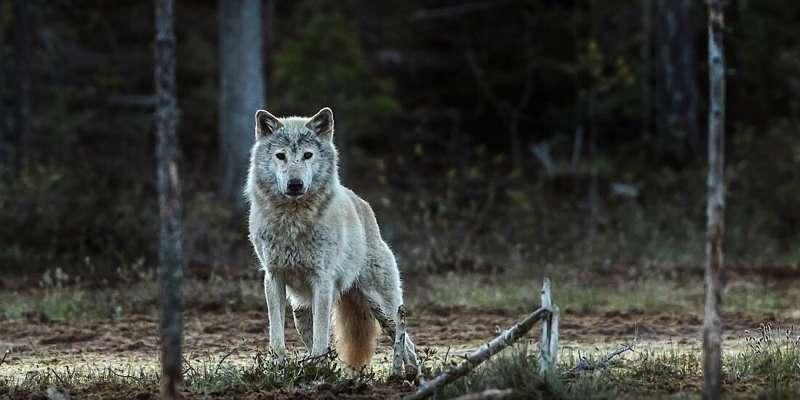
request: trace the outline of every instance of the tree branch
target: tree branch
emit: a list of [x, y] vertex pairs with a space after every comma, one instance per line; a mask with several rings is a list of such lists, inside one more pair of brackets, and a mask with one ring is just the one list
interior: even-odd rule
[[534, 323], [549, 316], [551, 311], [543, 307], [531, 313], [524, 319], [499, 335], [467, 356], [463, 362], [443, 372], [433, 379], [421, 385], [417, 392], [405, 397], [404, 400], [417, 400], [426, 398], [430, 396], [439, 388], [465, 375], [487, 360], [492, 356], [510, 345], [527, 332], [533, 327]]

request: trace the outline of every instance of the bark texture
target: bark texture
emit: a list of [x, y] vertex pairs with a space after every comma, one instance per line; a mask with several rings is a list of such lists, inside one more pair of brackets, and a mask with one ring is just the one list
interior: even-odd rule
[[176, 43], [174, 31], [174, 0], [155, 0], [155, 81], [157, 101], [155, 116], [157, 136], [156, 158], [157, 164], [157, 181], [160, 215], [159, 260], [161, 363], [162, 367], [161, 384], [161, 398], [166, 399], [179, 399], [179, 384], [181, 379], [182, 341], [183, 326], [181, 297], [183, 274], [181, 203], [181, 194], [178, 161], [179, 148], [177, 134], [178, 113], [176, 97]]
[[220, 89], [219, 112], [220, 157], [222, 164], [222, 178], [221, 187], [222, 195], [234, 203], [239, 211], [244, 211], [246, 204], [242, 193], [249, 160], [249, 152], [254, 140], [253, 116], [256, 110], [264, 108], [265, 103], [262, 49], [262, 0], [218, 0], [218, 16], [220, 59]]
[[541, 307], [551, 311], [550, 315], [545, 319], [545, 323], [542, 324], [542, 331], [540, 341], [539, 374], [544, 375], [550, 371], [554, 370], [557, 360], [558, 324], [558, 313], [557, 308], [552, 304], [551, 293], [551, 282], [549, 278], [545, 278], [540, 293], [541, 303]]
[[6, 125], [7, 121], [5, 105], [5, 96], [6, 92], [5, 83], [6, 68], [5, 45], [5, 11], [4, 7], [0, 7], [0, 165], [7, 163], [10, 155], [10, 142], [8, 136], [8, 130]]
[[708, 22], [709, 80], [710, 87], [709, 112], [709, 135], [708, 150], [709, 166], [707, 182], [708, 188], [707, 211], [707, 232], [705, 276], [705, 307], [703, 333], [704, 387], [704, 399], [719, 399], [721, 390], [721, 333], [722, 329], [720, 314], [721, 303], [723, 259], [724, 211], [725, 205], [724, 164], [725, 132], [724, 128], [725, 110], [725, 66], [723, 40], [724, 20], [724, 0], [709, 0], [708, 5], [709, 18]]

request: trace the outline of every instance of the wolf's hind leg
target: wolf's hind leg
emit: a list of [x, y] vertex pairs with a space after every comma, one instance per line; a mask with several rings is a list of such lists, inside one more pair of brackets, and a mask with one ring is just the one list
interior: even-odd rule
[[[394, 308], [394, 312], [390, 312], [389, 306], [383, 306], [376, 302], [371, 302], [373, 314], [378, 321], [384, 331], [390, 338], [393, 344], [395, 337], [396, 327], [399, 322], [397, 319], [397, 308]], [[410, 334], [406, 331], [405, 339], [403, 359], [407, 372], [409, 368], [414, 370], [417, 375], [420, 371], [419, 362], [417, 357], [415, 345], [412, 340]]]
[[311, 353], [313, 342], [313, 321], [311, 308], [307, 306], [300, 306], [302, 307], [293, 308], [293, 314], [295, 326], [300, 336], [302, 342], [308, 352]]

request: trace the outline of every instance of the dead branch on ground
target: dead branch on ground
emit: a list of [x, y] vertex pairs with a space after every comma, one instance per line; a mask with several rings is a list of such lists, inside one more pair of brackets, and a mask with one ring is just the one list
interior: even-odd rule
[[477, 350], [466, 356], [464, 361], [442, 373], [433, 379], [421, 385], [416, 392], [406, 397], [405, 400], [417, 400], [426, 398], [430, 396], [439, 388], [465, 375], [497, 353], [510, 345], [523, 335], [532, 329], [534, 323], [550, 315], [550, 310], [546, 308], [542, 307], [530, 314], [523, 320], [507, 330], [486, 344], [481, 346]]
[[597, 363], [593, 363], [586, 357], [581, 356], [577, 365], [568, 371], [567, 371], [565, 375], [575, 375], [584, 371], [593, 371], [607, 369], [613, 359], [629, 351], [632, 352], [634, 351], [633, 345], [636, 340], [634, 338], [634, 342], [621, 345], [620, 347], [604, 356]]
[[498, 389], [489, 389], [479, 392], [466, 394], [455, 398], [452, 400], [496, 400], [503, 399], [509, 397], [515, 393], [512, 389], [506, 389], [502, 390]]
[[5, 362], [7, 358], [11, 351], [9, 350], [11, 349], [7, 349], [4, 353], [3, 357], [0, 360], [0, 366], [2, 366]]

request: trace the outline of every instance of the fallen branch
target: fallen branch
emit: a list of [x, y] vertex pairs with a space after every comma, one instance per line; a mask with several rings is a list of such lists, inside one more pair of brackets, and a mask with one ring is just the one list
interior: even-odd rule
[[501, 389], [489, 389], [479, 392], [466, 394], [452, 399], [453, 400], [494, 400], [503, 399], [508, 397], [514, 394], [514, 391], [511, 389], [499, 390]]
[[629, 351], [634, 352], [633, 343], [625, 343], [615, 350], [607, 354], [596, 363], [592, 364], [586, 357], [580, 357], [578, 364], [567, 372], [568, 375], [574, 375], [582, 371], [594, 371], [608, 368], [613, 359]]
[[55, 388], [51, 387], [47, 389], [48, 397], [52, 400], [70, 400], [71, 398], [65, 382], [57, 372], [52, 368], [48, 368], [49, 373], [51, 373], [58, 381], [63, 389], [64, 393], [58, 392]]
[[2, 366], [5, 362], [7, 358], [11, 351], [9, 350], [11, 349], [7, 349], [4, 353], [3, 357], [0, 360], [0, 366]]
[[107, 371], [113, 375], [124, 379], [128, 379], [135, 382], [140, 384], [141, 385], [145, 385], [145, 380], [141, 377], [137, 377], [133, 375], [129, 375], [121, 373], [115, 371], [113, 367], [109, 367]]
[[228, 358], [235, 352], [239, 349], [239, 346], [237, 346], [231, 350], [222, 357], [218, 362], [215, 369], [213, 374], [212, 375], [216, 376], [224, 361]]
[[499, 335], [488, 343], [480, 347], [475, 351], [468, 355], [464, 361], [442, 373], [433, 379], [422, 384], [416, 392], [404, 398], [406, 400], [417, 400], [426, 398], [434, 393], [438, 388], [459, 378], [465, 375], [497, 353], [510, 345], [523, 335], [532, 329], [534, 323], [549, 316], [551, 311], [543, 307], [531, 313], [523, 320]]

